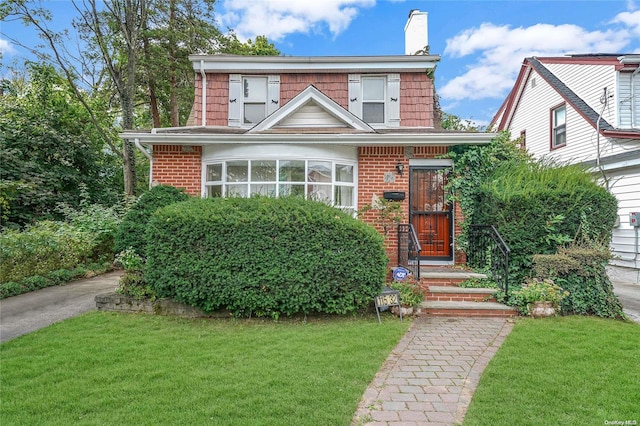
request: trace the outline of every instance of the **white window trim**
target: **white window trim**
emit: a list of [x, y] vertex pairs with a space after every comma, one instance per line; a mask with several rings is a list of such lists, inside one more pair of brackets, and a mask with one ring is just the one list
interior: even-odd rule
[[[551, 108], [551, 134], [550, 149], [552, 150], [563, 147], [567, 145], [567, 109], [566, 104], [562, 104], [555, 107]], [[564, 143], [560, 144], [556, 144], [556, 129], [560, 127], [556, 122], [556, 112], [561, 109], [564, 109], [564, 124], [560, 126], [564, 126], [564, 134], [565, 138]]]

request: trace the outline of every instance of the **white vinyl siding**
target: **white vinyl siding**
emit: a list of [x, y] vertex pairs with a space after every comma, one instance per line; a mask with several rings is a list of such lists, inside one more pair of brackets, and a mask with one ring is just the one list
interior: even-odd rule
[[619, 127], [625, 129], [636, 128], [640, 128], [640, 74], [636, 74], [634, 77], [632, 72], [618, 72], [618, 92], [617, 97], [619, 100]]
[[308, 127], [316, 128], [329, 127], [347, 127], [346, 123], [330, 114], [323, 108], [318, 105], [314, 102], [310, 102], [300, 108], [288, 117], [277, 124], [276, 128], [284, 127], [285, 128]]
[[636, 268], [640, 268], [640, 256], [636, 242], [636, 234], [640, 229], [636, 229], [629, 224], [629, 212], [634, 211], [640, 211], [640, 174], [640, 170], [637, 169], [633, 170], [621, 170], [617, 172], [613, 172], [609, 174], [610, 180], [614, 182], [611, 187], [611, 191], [616, 197], [618, 201], [618, 212], [619, 226], [614, 228], [611, 246], [615, 258], [610, 263], [620, 266]]

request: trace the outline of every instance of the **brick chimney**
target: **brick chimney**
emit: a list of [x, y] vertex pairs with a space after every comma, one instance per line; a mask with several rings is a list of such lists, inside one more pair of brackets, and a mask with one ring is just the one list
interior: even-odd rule
[[425, 47], [428, 46], [428, 13], [415, 9], [410, 11], [408, 19], [404, 29], [405, 35], [405, 55], [426, 54]]

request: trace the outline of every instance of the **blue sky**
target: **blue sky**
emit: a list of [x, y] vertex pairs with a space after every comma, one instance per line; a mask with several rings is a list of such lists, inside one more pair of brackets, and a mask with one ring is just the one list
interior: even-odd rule
[[[530, 56], [559, 56], [572, 53], [640, 53], [640, 6], [633, 1], [608, 0], [604, 1], [476, 1], [330, 0], [217, 0], [216, 9], [220, 28], [233, 28], [241, 39], [253, 38], [257, 35], [266, 35], [284, 55], [299, 56], [386, 55], [404, 54], [404, 28], [410, 9], [428, 12], [429, 51], [442, 57], [436, 71], [436, 89], [440, 97], [443, 110], [482, 125], [489, 122], [512, 87], [523, 59]], [[36, 45], [37, 38], [17, 22], [2, 22], [0, 29], [0, 46], [5, 64], [24, 56], [24, 50], [10, 42], [13, 37], [28, 45]], [[54, 26], [69, 27], [72, 7], [69, 0], [56, 0], [42, 3], [53, 11]]]

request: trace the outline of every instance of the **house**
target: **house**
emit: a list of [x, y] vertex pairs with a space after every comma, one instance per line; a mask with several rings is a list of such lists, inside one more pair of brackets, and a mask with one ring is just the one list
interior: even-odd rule
[[598, 177], [601, 183], [615, 195], [619, 204], [618, 217], [612, 240], [612, 250], [615, 256], [610, 264], [623, 268], [630, 280], [638, 282], [640, 275], [639, 233], [638, 220], [633, 219], [632, 213], [640, 210], [640, 55], [610, 54], [590, 54], [559, 57], [531, 57], [525, 59], [513, 88], [492, 121], [492, 125], [498, 130], [509, 130], [514, 138], [520, 135], [522, 145], [537, 158], [545, 157], [564, 163], [580, 163], [588, 166]]
[[[126, 132], [121, 137], [134, 141], [151, 159], [151, 182], [183, 188], [190, 194], [205, 197], [250, 196], [254, 194], [273, 196], [294, 195], [325, 201], [339, 208], [354, 212], [386, 196], [401, 204], [405, 222], [413, 224], [421, 244], [420, 261], [429, 264], [452, 264], [454, 260], [454, 235], [457, 219], [453, 206], [447, 202], [444, 187], [451, 161], [439, 158], [451, 145], [488, 143], [495, 134], [483, 133], [446, 132], [435, 128], [433, 75], [439, 55], [421, 54], [427, 45], [427, 13], [412, 10], [405, 28], [405, 55], [318, 57], [208, 55], [190, 55], [195, 73], [195, 100], [188, 126]], [[397, 258], [397, 234], [390, 233], [389, 259]], [[375, 223], [375, 212], [369, 212], [364, 219]]]

